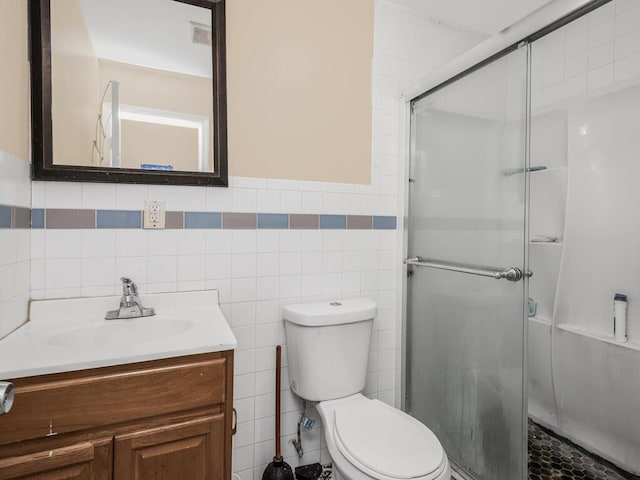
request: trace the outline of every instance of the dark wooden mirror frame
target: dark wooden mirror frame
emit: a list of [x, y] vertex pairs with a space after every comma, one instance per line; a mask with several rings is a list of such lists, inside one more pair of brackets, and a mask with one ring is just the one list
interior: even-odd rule
[[181, 185], [218, 186], [224, 187], [228, 186], [227, 143], [226, 75], [225, 34], [225, 0], [173, 0], [179, 2], [210, 9], [212, 16], [212, 60], [213, 82], [213, 156], [214, 172], [160, 171], [53, 164], [52, 125], [51, 35], [50, 0], [29, 0], [30, 53], [31, 71], [32, 155], [32, 179], [38, 180]]

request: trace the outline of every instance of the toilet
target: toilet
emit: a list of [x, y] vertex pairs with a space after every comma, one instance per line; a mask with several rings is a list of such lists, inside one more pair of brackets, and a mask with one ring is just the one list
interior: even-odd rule
[[303, 399], [314, 402], [323, 422], [327, 446], [338, 476], [350, 480], [407, 480], [449, 480], [451, 476], [449, 461], [437, 437], [423, 424], [411, 416], [378, 400], [369, 399], [360, 393], [365, 386], [373, 322], [377, 312], [376, 303], [364, 297], [330, 302], [320, 302], [288, 305], [283, 308], [287, 346], [287, 354], [290, 384], [293, 392]]

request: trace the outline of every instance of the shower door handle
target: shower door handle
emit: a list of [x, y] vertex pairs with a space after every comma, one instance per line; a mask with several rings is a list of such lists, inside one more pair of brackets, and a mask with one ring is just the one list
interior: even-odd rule
[[513, 282], [519, 281], [526, 277], [530, 277], [534, 274], [528, 270], [524, 273], [522, 269], [514, 267], [506, 269], [500, 269], [491, 267], [453, 262], [432, 260], [423, 258], [418, 256], [403, 259], [403, 263], [407, 265], [414, 266], [431, 268], [457, 272], [481, 276], [490, 277], [496, 279], [504, 279]]

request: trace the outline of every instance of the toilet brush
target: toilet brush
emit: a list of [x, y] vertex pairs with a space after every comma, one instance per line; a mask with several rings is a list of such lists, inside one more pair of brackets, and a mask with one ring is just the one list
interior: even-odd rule
[[262, 476], [262, 480], [294, 480], [292, 468], [284, 460], [281, 453], [280, 430], [280, 416], [281, 376], [281, 346], [276, 346], [276, 395], [275, 408], [276, 412], [275, 421], [275, 439], [276, 451], [272, 462], [268, 464]]

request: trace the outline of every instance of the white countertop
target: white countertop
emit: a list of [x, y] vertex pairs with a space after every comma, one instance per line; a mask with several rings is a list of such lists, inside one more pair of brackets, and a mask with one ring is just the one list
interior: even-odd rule
[[120, 296], [32, 301], [30, 308], [30, 320], [0, 341], [0, 380], [9, 380], [24, 377], [146, 361], [202, 353], [235, 349], [237, 341], [218, 305], [218, 291], [205, 291], [143, 295], [139, 296], [145, 307], [155, 307], [156, 315], [147, 317], [119, 320], [104, 320], [105, 312], [119, 308]]

